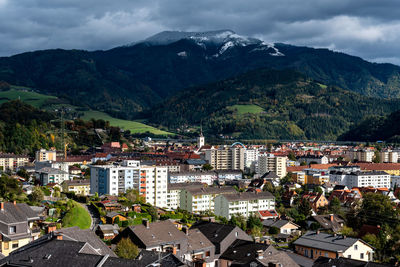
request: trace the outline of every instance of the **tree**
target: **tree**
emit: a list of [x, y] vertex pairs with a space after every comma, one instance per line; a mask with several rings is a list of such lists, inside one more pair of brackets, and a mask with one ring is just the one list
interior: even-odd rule
[[296, 161], [297, 160], [295, 155], [292, 151], [290, 152], [289, 152], [288, 156], [287, 156], [289, 160], [294, 161]]
[[202, 168], [204, 171], [209, 171], [213, 169], [213, 167], [208, 163], [207, 163], [203, 165]]
[[247, 223], [247, 229], [252, 229], [256, 227], [260, 227], [260, 228], [262, 227], [262, 223], [259, 217], [258, 217], [254, 215], [250, 215], [248, 218]]
[[309, 217], [311, 215], [311, 211], [312, 209], [311, 205], [308, 200], [304, 200], [306, 199], [302, 200], [298, 206], [298, 210], [299, 214], [304, 215], [305, 218]]
[[40, 187], [36, 186], [33, 190], [31, 195], [32, 199], [32, 201], [36, 202], [40, 202], [44, 200], [44, 193], [41, 189]]
[[271, 227], [270, 227], [268, 232], [270, 233], [268, 234], [274, 235], [279, 233], [279, 228], [273, 226]]
[[139, 200], [139, 192], [136, 190], [132, 189], [128, 189], [126, 192], [126, 197], [128, 201], [132, 204], [138, 200]]
[[398, 210], [394, 209], [393, 205], [388, 196], [380, 194], [368, 193], [363, 195], [363, 200], [357, 217], [358, 217], [360, 225], [365, 224], [381, 225], [387, 224], [394, 227], [397, 223], [397, 219], [399, 214]]
[[148, 213], [151, 217], [151, 221], [154, 222], [158, 220], [158, 214], [157, 210], [154, 206], [150, 206], [148, 209]]
[[17, 175], [23, 178], [25, 178], [25, 180], [28, 180], [29, 178], [30, 177], [28, 172], [23, 168], [22, 167], [19, 171], [18, 169]]
[[329, 209], [332, 213], [337, 214], [341, 211], [341, 203], [339, 199], [336, 196], [330, 201], [329, 205]]
[[126, 259], [135, 259], [139, 254], [139, 248], [128, 238], [122, 238], [117, 244], [116, 249], [115, 251], [118, 256], [118, 257]]
[[374, 157], [373, 162], [376, 163], [380, 163], [381, 161], [381, 159], [380, 154], [378, 150], [377, 149], [374, 153]]
[[316, 193], [318, 193], [323, 194], [323, 190], [320, 188], [322, 187], [316, 186], [313, 191]]

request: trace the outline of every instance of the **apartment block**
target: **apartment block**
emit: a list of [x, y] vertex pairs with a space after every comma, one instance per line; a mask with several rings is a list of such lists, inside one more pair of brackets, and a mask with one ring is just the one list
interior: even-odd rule
[[125, 192], [129, 189], [137, 189], [140, 195], [146, 199], [146, 202], [159, 207], [167, 207], [167, 190], [168, 174], [167, 167], [149, 166], [140, 166], [140, 161], [123, 161], [122, 166], [116, 165], [92, 165], [91, 168], [91, 185], [90, 183], [91, 194], [97, 192], [101, 195], [109, 194], [110, 195], [117, 195]]
[[353, 172], [331, 171], [329, 175], [331, 183], [348, 186], [348, 188], [359, 187], [370, 187], [379, 188], [383, 187], [390, 188], [391, 178], [389, 174], [385, 172], [381, 171], [371, 171], [363, 172], [359, 171]]
[[56, 161], [57, 154], [56, 150], [51, 150], [41, 149], [36, 152], [35, 159], [37, 161]]
[[214, 212], [214, 200], [218, 195], [225, 194], [235, 194], [237, 191], [232, 187], [225, 186], [227, 187], [214, 187], [192, 188], [186, 188], [181, 191], [180, 198], [180, 208], [189, 211], [189, 212], [198, 214], [204, 212]]
[[374, 158], [374, 151], [372, 150], [357, 150], [353, 149], [346, 152], [345, 155], [348, 159], [353, 160], [351, 161], [355, 160], [363, 162], [372, 162]]
[[201, 188], [205, 186], [201, 183], [189, 183], [183, 182], [185, 183], [169, 183], [167, 187], [167, 205], [169, 210], [175, 210], [180, 207], [180, 199], [181, 191], [188, 188]]
[[276, 156], [272, 154], [266, 154], [264, 155], [260, 155], [258, 159], [257, 174], [262, 175], [270, 171], [272, 171], [276, 173], [280, 178], [282, 178], [287, 175], [286, 166], [286, 160], [287, 160], [286, 156]]
[[256, 214], [260, 211], [267, 210], [271, 210], [275, 209], [275, 199], [273, 195], [269, 192], [243, 192], [232, 194], [221, 194], [215, 198], [215, 205], [214, 212], [216, 216], [222, 216], [229, 219], [234, 215], [241, 215], [245, 217]]
[[217, 149], [209, 149], [205, 150], [205, 160], [208, 161], [211, 166], [216, 170], [244, 170], [244, 156], [245, 148], [241, 147], [221, 147]]
[[29, 157], [24, 155], [6, 154], [0, 154], [0, 170], [4, 170], [3, 171], [7, 170], [11, 170], [15, 171], [17, 168], [25, 166], [28, 162], [29, 164]]
[[195, 182], [204, 183], [209, 185], [213, 184], [216, 179], [217, 181], [218, 176], [216, 172], [212, 171], [207, 172], [207, 171], [189, 171], [187, 172], [169, 173], [169, 182], [172, 183], [191, 183]]

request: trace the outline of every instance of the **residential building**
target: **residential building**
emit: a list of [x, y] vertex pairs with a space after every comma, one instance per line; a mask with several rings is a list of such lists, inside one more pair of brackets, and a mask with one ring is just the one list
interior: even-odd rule
[[258, 159], [257, 171], [256, 172], [260, 175], [262, 175], [270, 171], [272, 171], [281, 178], [282, 178], [287, 175], [286, 167], [286, 163], [287, 157], [285, 156], [276, 156], [273, 154], [268, 154], [264, 155], [260, 155]]
[[326, 257], [320, 257], [315, 260], [313, 265], [311, 266], [314, 267], [372, 267], [370, 266], [377, 267], [388, 267], [392, 265], [390, 265], [383, 263], [373, 262], [368, 262], [341, 257], [334, 259]]
[[215, 256], [215, 247], [213, 243], [209, 240], [207, 238], [199, 229], [188, 229], [184, 226], [183, 231], [187, 236], [188, 241], [187, 243], [188, 245], [186, 255], [185, 253], [183, 262], [190, 266], [195, 266], [214, 267], [216, 259]]
[[316, 212], [319, 208], [327, 206], [330, 203], [322, 193], [307, 193], [302, 196], [302, 200], [305, 201], [309, 201], [310, 205], [311, 205], [313, 210]]
[[64, 181], [62, 184], [62, 191], [65, 192], [73, 192], [76, 194], [74, 195], [86, 196], [90, 194], [90, 181], [88, 180], [83, 180], [79, 179], [81, 180]]
[[203, 165], [207, 163], [205, 160], [201, 159], [187, 159], [182, 166], [181, 171], [201, 171], [203, 167]]
[[215, 197], [215, 204], [214, 211], [215, 215], [224, 217], [230, 219], [234, 215], [241, 215], [245, 217], [249, 217], [251, 215], [256, 215], [260, 211], [267, 210], [271, 210], [275, 209], [275, 198], [271, 193], [266, 191], [262, 192], [256, 192], [242, 192], [231, 194], [222, 194]]
[[194, 224], [191, 229], [197, 229], [210, 241], [214, 244], [215, 248], [215, 255], [218, 259], [222, 253], [223, 254], [237, 239], [249, 241], [253, 242], [253, 238], [245, 233], [243, 230], [236, 226], [228, 225], [212, 222], [205, 221], [201, 221]]
[[47, 235], [12, 253], [7, 257], [0, 260], [0, 266], [31, 267], [52, 267], [56, 266], [71, 267], [81, 266], [92, 267], [107, 266], [120, 267], [143, 266], [167, 266], [174, 267], [183, 266], [183, 263], [175, 256], [171, 253], [162, 253], [150, 251], [141, 251], [136, 259], [132, 260], [124, 259], [109, 255], [103, 255], [94, 247], [88, 242], [74, 240], [70, 239], [64, 240], [65, 236], [51, 233]]
[[0, 154], [0, 170], [7, 171], [5, 170], [9, 170], [16, 171], [18, 168], [23, 167], [29, 163], [29, 157], [25, 155], [5, 154], [1, 153], [3, 154]]
[[189, 211], [189, 212], [198, 214], [204, 212], [214, 212], [214, 200], [218, 195], [233, 194], [237, 192], [233, 187], [223, 186], [225, 187], [201, 187], [203, 188], [195, 187], [191, 187], [181, 190], [180, 197], [180, 208]]
[[57, 229], [53, 229], [49, 230], [49, 233], [53, 231], [55, 235], [64, 237], [61, 239], [65, 241], [69, 240], [77, 242], [84, 242], [86, 243], [95, 250], [96, 250], [98, 254], [103, 255], [103, 256], [108, 255], [111, 257], [117, 257], [117, 255], [90, 229], [81, 229], [77, 226], [65, 228]]
[[226, 147], [224, 146], [217, 149], [213, 148], [209, 149], [205, 149], [205, 160], [216, 170], [244, 170], [244, 154], [245, 148], [241, 147]]
[[168, 208], [167, 201], [167, 196], [168, 174], [167, 167], [146, 166], [148, 167], [140, 167], [140, 177], [139, 192], [141, 196], [145, 197], [147, 203], [149, 203], [155, 206], [159, 207]]
[[279, 215], [275, 210], [261, 210], [256, 213], [256, 216], [260, 218], [260, 220], [267, 220], [276, 219], [280, 216]]
[[322, 169], [318, 169], [308, 168], [310, 169], [305, 169], [302, 171], [296, 172], [292, 174], [294, 181], [302, 185], [308, 184], [311, 185], [322, 185], [329, 182], [329, 174], [328, 170]]
[[245, 167], [251, 172], [255, 172], [255, 168], [258, 160], [259, 154], [259, 152], [257, 148], [253, 148], [255, 149], [246, 149], [244, 153], [245, 163]]
[[38, 238], [40, 234], [40, 229], [36, 230], [32, 229], [33, 225], [33, 222], [39, 220], [38, 214], [29, 206], [25, 203], [0, 202], [0, 232], [1, 236], [0, 243], [0, 251], [4, 256], [8, 256], [11, 252], [25, 245]]
[[400, 163], [357, 163], [357, 166], [359, 166], [361, 171], [383, 171], [391, 175], [400, 176]]
[[251, 241], [242, 240], [238, 239], [220, 256], [219, 266], [223, 267], [232, 266], [264, 266], [268, 267], [272, 266], [299, 267], [299, 265], [284, 252], [276, 249], [271, 245], [260, 243], [255, 243]]
[[56, 150], [51, 150], [41, 149], [37, 151], [36, 150], [35, 159], [37, 161], [56, 161], [56, 154], [57, 154]]
[[69, 173], [65, 171], [58, 169], [49, 167], [45, 167], [36, 171], [36, 180], [40, 181], [41, 186], [46, 186], [47, 184], [52, 183], [60, 184], [64, 182], [69, 180]]
[[95, 231], [96, 235], [105, 240], [111, 240], [116, 236], [119, 234], [119, 228], [118, 224], [99, 224], [96, 229]]
[[271, 228], [274, 227], [279, 229], [279, 233], [282, 234], [289, 235], [296, 234], [300, 228], [300, 226], [288, 220], [280, 220], [282, 219], [277, 220], [269, 219], [270, 220], [265, 220], [262, 222], [263, 226], [267, 228]]
[[398, 152], [393, 151], [389, 150], [385, 151], [383, 151], [379, 152], [379, 156], [381, 164], [382, 163], [398, 163], [399, 156]]
[[330, 182], [335, 184], [344, 185], [349, 188], [358, 187], [374, 187], [379, 188], [383, 187], [390, 188], [390, 184], [391, 180], [390, 178], [390, 174], [382, 171], [367, 171], [363, 172], [359, 171], [355, 172], [349, 172], [331, 171], [329, 175], [330, 177]]
[[205, 186], [201, 183], [169, 183], [167, 187], [167, 205], [169, 210], [175, 210], [180, 207], [180, 198], [181, 192], [183, 189], [191, 187], [192, 188], [201, 188]]
[[132, 242], [142, 249], [151, 251], [166, 252], [172, 253], [182, 260], [188, 249], [188, 239], [185, 233], [177, 229], [177, 227], [171, 222], [169, 220], [150, 223], [144, 219], [143, 224], [134, 226], [129, 226], [126, 228], [112, 240], [112, 244], [116, 244], [123, 238], [130, 238]]
[[372, 162], [374, 158], [374, 151], [372, 150], [363, 150], [351, 149], [345, 153], [345, 157], [353, 161], [355, 160], [363, 162]]
[[298, 158], [298, 161], [300, 162], [304, 162], [307, 164], [305, 165], [316, 164], [328, 164], [329, 162], [329, 160], [327, 156], [321, 155], [308, 155], [306, 156], [302, 156]]
[[243, 178], [243, 174], [242, 171], [236, 170], [218, 170], [214, 172], [216, 172], [218, 181], [220, 182], [224, 182], [230, 180], [239, 180]]
[[333, 234], [319, 232], [309, 231], [294, 242], [296, 253], [313, 259], [316, 259], [321, 256], [333, 259], [341, 257], [364, 261], [373, 261], [374, 248], [367, 243], [360, 239]]
[[187, 172], [169, 173], [169, 182], [172, 183], [191, 183], [195, 182], [204, 183], [210, 185], [212, 185], [214, 182], [218, 177], [217, 173], [213, 171], [190, 171], [192, 172]]
[[337, 232], [341, 231], [344, 225], [344, 220], [339, 216], [335, 214], [329, 214], [325, 215], [315, 215], [310, 218], [312, 218], [308, 223], [309, 227], [312, 223], [316, 223], [321, 227], [319, 228], [328, 231]]

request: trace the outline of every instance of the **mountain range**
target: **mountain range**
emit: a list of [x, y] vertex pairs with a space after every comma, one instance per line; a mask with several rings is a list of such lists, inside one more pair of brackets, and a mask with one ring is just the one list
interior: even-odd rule
[[[339, 88], [356, 93], [358, 99], [380, 102], [371, 98], [394, 99], [400, 97], [400, 67], [390, 64], [370, 63], [360, 58], [329, 50], [295, 46], [279, 43], [271, 44], [258, 39], [239, 35], [230, 30], [209, 32], [162, 32], [142, 41], [104, 51], [65, 50], [60, 49], [36, 51], [0, 58], [0, 80], [14, 85], [27, 86], [45, 94], [57, 96], [67, 100], [72, 104], [106, 112], [114, 116], [126, 119], [148, 116], [148, 110], [171, 103], [171, 99], [201, 86], [235, 78], [258, 69], [281, 70], [290, 76], [286, 70], [292, 70], [302, 74], [304, 78], [331, 88]], [[346, 129], [354, 120], [346, 118]], [[391, 108], [380, 107], [382, 111], [395, 111]], [[157, 118], [149, 116], [152, 122], [158, 122]]]

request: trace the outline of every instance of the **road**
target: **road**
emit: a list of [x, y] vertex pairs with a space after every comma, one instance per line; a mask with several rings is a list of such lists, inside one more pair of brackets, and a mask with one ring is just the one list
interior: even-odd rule
[[100, 218], [96, 216], [96, 213], [90, 205], [79, 203], [79, 204], [87, 210], [91, 217], [91, 223], [90, 230], [94, 230], [99, 223], [100, 222]]

